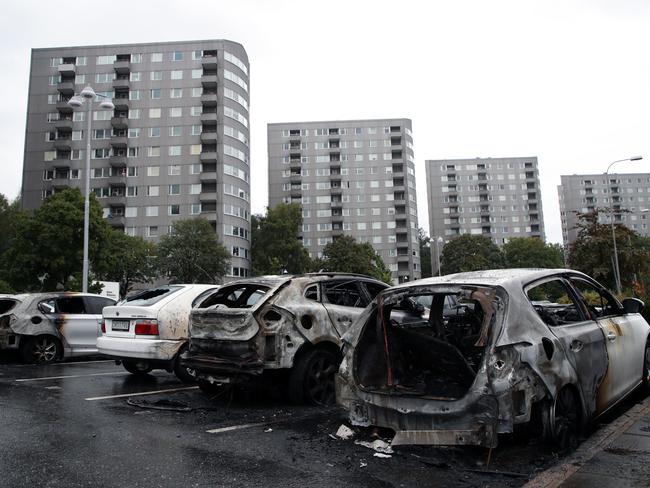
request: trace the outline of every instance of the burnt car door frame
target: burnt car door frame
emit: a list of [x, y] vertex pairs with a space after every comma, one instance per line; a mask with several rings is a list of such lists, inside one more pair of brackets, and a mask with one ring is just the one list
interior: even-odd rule
[[[362, 286], [362, 280], [355, 278], [336, 278], [324, 281], [320, 283], [320, 299], [334, 328], [340, 337], [344, 335], [349, 329], [352, 324], [361, 314], [368, 304], [372, 301], [365, 286]], [[356, 304], [343, 305], [330, 302], [327, 296], [327, 285], [334, 284], [340, 284], [353, 283], [356, 288], [360, 298], [363, 300], [363, 306], [358, 306]]]

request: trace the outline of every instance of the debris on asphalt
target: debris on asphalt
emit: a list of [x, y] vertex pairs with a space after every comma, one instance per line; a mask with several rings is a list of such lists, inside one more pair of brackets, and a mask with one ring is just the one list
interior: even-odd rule
[[153, 401], [145, 399], [139, 399], [128, 398], [126, 401], [127, 404], [141, 408], [158, 410], [188, 412], [192, 411], [192, 408], [187, 404], [183, 402], [161, 399]]
[[336, 433], [336, 438], [338, 438], [342, 440], [347, 440], [353, 437], [354, 435], [354, 431], [345, 425], [343, 423], [338, 429]]
[[272, 428], [268, 428], [264, 430], [265, 433], [269, 433], [273, 431], [273, 429]]
[[360, 468], [363, 468], [367, 466], [367, 462], [366, 462], [362, 460], [360, 462]]
[[372, 442], [360, 441], [359, 440], [355, 441], [355, 444], [363, 446], [373, 450], [380, 453], [389, 454], [394, 454], [390, 444], [380, 439], [378, 439]]
[[380, 458], [391, 458], [392, 456], [393, 455], [383, 453], [381, 452], [376, 452], [372, 455], [375, 457]]

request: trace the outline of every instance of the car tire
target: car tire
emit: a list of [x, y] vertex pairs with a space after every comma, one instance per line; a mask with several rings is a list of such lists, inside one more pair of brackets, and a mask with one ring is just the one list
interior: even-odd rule
[[321, 348], [315, 348], [300, 356], [291, 371], [288, 385], [290, 400], [295, 403], [307, 403], [319, 405], [333, 405], [335, 401], [335, 376], [340, 363], [339, 357], [331, 351]]
[[184, 345], [180, 350], [175, 359], [173, 371], [177, 378], [181, 381], [185, 383], [192, 383], [196, 381], [196, 371], [192, 368], [185, 367], [181, 363], [181, 356], [187, 349], [187, 345]]
[[641, 389], [642, 393], [646, 395], [650, 395], [650, 337], [646, 343], [644, 355], [643, 375], [642, 378]]
[[122, 364], [125, 370], [132, 374], [139, 376], [145, 375], [152, 371], [152, 366], [146, 361], [122, 361]]
[[208, 396], [213, 397], [222, 392], [224, 387], [224, 386], [218, 383], [212, 383], [204, 379], [195, 379], [196, 383], [201, 391]]
[[60, 341], [56, 337], [49, 335], [40, 335], [27, 338], [21, 346], [21, 354], [23, 361], [29, 364], [46, 364], [54, 362], [62, 358], [62, 347]]
[[571, 451], [575, 450], [579, 442], [579, 438], [582, 432], [582, 427], [580, 407], [580, 402], [576, 392], [570, 387], [565, 387], [561, 389], [553, 402], [548, 402], [549, 409], [548, 416], [549, 422], [546, 431], [546, 436], [547, 440], [561, 451]]

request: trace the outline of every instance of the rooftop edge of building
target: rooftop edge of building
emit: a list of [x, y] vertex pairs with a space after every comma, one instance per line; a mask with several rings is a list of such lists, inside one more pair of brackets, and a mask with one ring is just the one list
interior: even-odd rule
[[327, 120], [305, 121], [281, 122], [267, 123], [267, 128], [273, 126], [295, 125], [316, 124], [339, 123], [375, 122], [396, 120], [412, 122], [411, 118], [399, 117], [385, 117], [387, 118], [363, 119], [351, 119]]

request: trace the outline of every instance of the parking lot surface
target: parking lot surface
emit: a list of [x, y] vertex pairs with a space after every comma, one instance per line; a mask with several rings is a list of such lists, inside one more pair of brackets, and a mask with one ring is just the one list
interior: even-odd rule
[[0, 441], [0, 486], [23, 487], [43, 486], [148, 487], [184, 486], [251, 487], [345, 486], [362, 487], [473, 486], [521, 486], [536, 473], [562, 460], [534, 439], [503, 438], [488, 460], [488, 450], [480, 448], [434, 448], [423, 446], [400, 446], [391, 454], [378, 457], [376, 452], [354, 441], [375, 441], [372, 429], [356, 429], [353, 439], [341, 440], [334, 435], [345, 419], [340, 409], [291, 405], [276, 388], [234, 394], [229, 391], [210, 399], [195, 386], [181, 383], [171, 374], [161, 371], [142, 377], [133, 376], [109, 360], [81, 360], [46, 365], [23, 365], [10, 358], [0, 360], [0, 420], [3, 426]]

